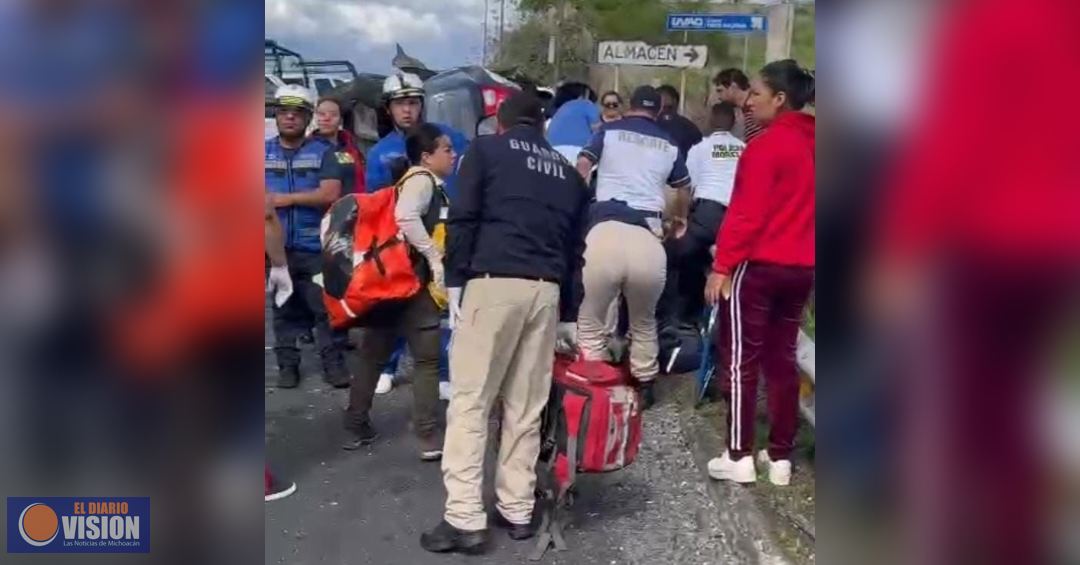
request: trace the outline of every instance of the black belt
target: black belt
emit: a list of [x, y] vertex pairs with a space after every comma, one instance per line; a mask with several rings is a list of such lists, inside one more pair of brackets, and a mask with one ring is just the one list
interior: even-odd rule
[[557, 284], [557, 280], [550, 278], [531, 276], [484, 272], [486, 273], [480, 273], [479, 278], [499, 279], [519, 279], [540, 282], [549, 282]]

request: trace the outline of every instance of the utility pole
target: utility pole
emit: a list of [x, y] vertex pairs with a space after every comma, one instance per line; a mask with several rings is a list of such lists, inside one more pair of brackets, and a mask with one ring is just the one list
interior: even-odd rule
[[487, 60], [487, 51], [488, 29], [488, 0], [484, 0], [484, 5], [483, 35], [482, 43], [480, 66], [486, 66]]
[[499, 33], [499, 43], [500, 51], [502, 48], [504, 35], [505, 25], [505, 6], [506, 0], [500, 0]]

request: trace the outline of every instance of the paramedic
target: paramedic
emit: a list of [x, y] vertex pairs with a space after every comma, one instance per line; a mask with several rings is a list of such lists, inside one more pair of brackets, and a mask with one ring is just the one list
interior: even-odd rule
[[502, 409], [501, 436], [495, 480], [496, 505], [492, 518], [495, 525], [507, 528], [512, 539], [521, 540], [536, 534], [531, 522], [534, 507], [535, 467], [540, 449], [541, 415], [549, 398], [556, 339], [566, 340], [575, 316], [575, 271], [579, 268], [584, 244], [582, 237], [589, 195], [582, 177], [544, 140], [542, 107], [538, 97], [516, 92], [501, 105], [498, 115], [500, 133], [475, 139], [460, 168], [460, 194], [451, 211], [448, 227], [447, 282], [451, 290], [451, 316], [454, 328], [450, 361], [454, 378], [448, 414], [443, 471], [447, 495], [444, 518], [433, 530], [420, 536], [422, 548], [433, 552], [460, 551], [477, 554], [485, 549], [489, 521], [484, 509], [482, 484], [489, 415], [500, 397]]
[[744, 143], [730, 133], [735, 121], [735, 106], [727, 102], [714, 105], [710, 111], [711, 135], [691, 148], [687, 157], [687, 166], [695, 192], [685, 237], [673, 240], [668, 249], [677, 273], [676, 277], [670, 277], [665, 292], [675, 296], [673, 313], [681, 323], [694, 323], [700, 318], [704, 307], [703, 299], [707, 270], [702, 267], [709, 264], [710, 254], [709, 249], [713, 245], [731, 197], [737, 163], [745, 147]]
[[650, 383], [659, 373], [656, 308], [665, 284], [667, 259], [662, 240], [665, 236], [662, 218], [667, 203], [667, 186], [676, 190], [668, 211], [672, 233], [677, 236], [684, 232], [691, 186], [683, 155], [669, 135], [655, 121], [661, 106], [660, 94], [651, 86], [642, 86], [634, 91], [628, 112], [623, 119], [606, 125], [582, 151], [576, 166], [583, 178], [597, 165], [596, 201], [590, 212], [583, 273], [584, 294], [578, 321], [578, 338], [582, 353], [589, 360], [607, 360], [609, 307], [621, 296], [626, 299], [629, 321], [631, 374], [643, 383]]
[[759, 372], [766, 380], [769, 426], [768, 449], [759, 453], [759, 463], [768, 468], [769, 481], [781, 487], [790, 483], [791, 457], [798, 421], [799, 378], [795, 358], [797, 336], [814, 280], [815, 250], [815, 117], [799, 111], [813, 98], [814, 78], [791, 59], [768, 63], [753, 82], [748, 105], [757, 121], [767, 128], [749, 143], [739, 162], [731, 202], [716, 241], [716, 254], [705, 292], [709, 304], [720, 304], [717, 367], [725, 367], [730, 398], [727, 450], [707, 464], [711, 478], [749, 484], [756, 480], [753, 446]]
[[[367, 155], [365, 185], [368, 193], [393, 185], [392, 166], [396, 160], [406, 156], [405, 133], [422, 121], [425, 97], [422, 80], [414, 74], [398, 72], [385, 79], [382, 88], [382, 95], [394, 129], [371, 148]], [[383, 368], [376, 391], [381, 394], [390, 392], [396, 375], [404, 374], [407, 367], [411, 364], [404, 342], [399, 342], [387, 365]], [[460, 133], [445, 125], [435, 124], [451, 141], [456, 156], [462, 155], [468, 146], [468, 140]], [[454, 169], [445, 179], [447, 196], [453, 202], [456, 189], [456, 160]]]
[[274, 350], [279, 367], [279, 388], [294, 388], [299, 385], [301, 355], [296, 341], [314, 325], [326, 383], [339, 388], [348, 386], [349, 376], [345, 367], [343, 354], [347, 341], [347, 333], [331, 331], [323, 302], [321, 289], [312, 279], [322, 271], [319, 230], [322, 213], [340, 196], [343, 178], [350, 173], [338, 160], [331, 144], [322, 139], [305, 137], [305, 130], [312, 120], [314, 98], [307, 88], [296, 85], [287, 85], [278, 89], [275, 100], [276, 123], [279, 135], [265, 142], [265, 183], [269, 204], [275, 208], [284, 232], [288, 268], [295, 292], [284, 304], [273, 308], [275, 345]]
[[419, 124], [409, 131], [405, 141], [406, 153], [412, 166], [398, 184], [400, 191], [394, 210], [394, 217], [406, 242], [411, 249], [414, 269], [421, 282], [421, 291], [403, 302], [384, 303], [365, 316], [364, 334], [355, 357], [357, 370], [351, 387], [345, 425], [351, 436], [343, 447], [349, 451], [371, 443], [378, 437], [369, 416], [381, 366], [392, 354], [397, 338], [404, 338], [414, 358], [413, 377], [413, 428], [418, 440], [421, 461], [436, 461], [442, 456], [442, 443], [437, 430], [438, 394], [438, 366], [441, 349], [440, 334], [440, 309], [446, 305], [443, 261], [444, 231], [443, 224], [448, 213], [448, 204], [443, 179], [452, 173], [456, 157], [448, 137], [433, 124]]

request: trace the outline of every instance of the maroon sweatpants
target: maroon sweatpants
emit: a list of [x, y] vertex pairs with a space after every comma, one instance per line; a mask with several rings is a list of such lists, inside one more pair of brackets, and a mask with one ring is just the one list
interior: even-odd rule
[[728, 448], [734, 460], [753, 452], [758, 375], [764, 373], [770, 429], [768, 451], [773, 460], [790, 459], [798, 424], [799, 377], [795, 359], [797, 336], [813, 283], [813, 269], [750, 262], [740, 264], [733, 273], [731, 299], [721, 303], [718, 312], [720, 330], [717, 334], [716, 374], [725, 397], [730, 400], [727, 420]]

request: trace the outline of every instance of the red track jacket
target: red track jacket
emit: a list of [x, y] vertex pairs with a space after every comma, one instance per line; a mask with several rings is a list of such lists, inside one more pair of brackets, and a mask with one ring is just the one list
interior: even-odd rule
[[815, 263], [815, 117], [799, 112], [787, 112], [778, 117], [765, 131], [751, 141], [739, 160], [731, 202], [717, 237], [713, 271], [723, 274], [731, 274], [737, 265], [745, 261], [757, 261], [780, 265], [813, 267]]

